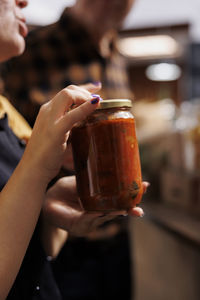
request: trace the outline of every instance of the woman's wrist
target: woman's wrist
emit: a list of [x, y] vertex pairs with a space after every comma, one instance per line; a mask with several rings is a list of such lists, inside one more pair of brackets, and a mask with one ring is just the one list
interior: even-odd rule
[[42, 173], [41, 168], [38, 167], [36, 163], [34, 163], [34, 159], [27, 158], [24, 155], [19, 163], [16, 172], [17, 170], [18, 175], [22, 177], [26, 183], [27, 184], [42, 191], [46, 192], [47, 186], [51, 179], [43, 172]]

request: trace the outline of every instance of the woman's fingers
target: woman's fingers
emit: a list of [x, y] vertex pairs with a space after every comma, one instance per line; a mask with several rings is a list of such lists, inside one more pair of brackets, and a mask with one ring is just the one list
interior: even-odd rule
[[[59, 92], [53, 99], [51, 105], [51, 110], [54, 115], [55, 120], [59, 120], [62, 117], [73, 107], [73, 109], [87, 101], [91, 101], [92, 99], [100, 97], [101, 96], [90, 94], [96, 92], [101, 88], [99, 87], [94, 87], [96, 86], [92, 84], [88, 84], [83, 86], [79, 86], [71, 85]], [[87, 113], [86, 116], [88, 115]]]
[[52, 100], [51, 105], [52, 113], [53, 113], [56, 120], [63, 116], [70, 109], [72, 105], [79, 105], [89, 100], [92, 100], [92, 95], [88, 91], [78, 87], [74, 86], [70, 86], [58, 93]]
[[150, 183], [145, 181], [143, 183], [142, 181], [143, 189], [143, 193], [146, 193], [147, 189], [150, 185]]
[[[144, 212], [142, 208], [140, 207], [134, 207], [130, 209], [129, 208], [128, 215], [133, 216], [143, 217], [144, 216]], [[147, 189], [150, 185], [150, 183], [145, 181], [143, 182], [142, 183], [143, 189], [143, 193], [146, 193]]]
[[84, 119], [94, 111], [99, 105], [100, 97], [95, 97], [91, 99], [92, 100], [86, 102], [81, 105], [70, 111], [66, 114], [65, 115], [60, 122], [61, 122], [61, 125], [65, 131], [65, 132], [71, 129], [74, 124]]
[[133, 216], [142, 217], [144, 216], [144, 212], [142, 208], [140, 207], [136, 207], [129, 209], [128, 214], [129, 216]]
[[80, 87], [85, 89], [91, 93], [95, 93], [99, 91], [100, 90], [102, 86], [101, 82], [97, 82], [93, 83], [89, 83], [82, 85], [80, 85]]

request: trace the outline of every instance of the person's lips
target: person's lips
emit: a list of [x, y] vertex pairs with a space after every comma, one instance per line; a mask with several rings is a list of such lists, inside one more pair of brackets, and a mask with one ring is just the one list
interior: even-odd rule
[[20, 20], [19, 21], [19, 31], [21, 35], [25, 38], [26, 37], [28, 33], [28, 29], [24, 21]]

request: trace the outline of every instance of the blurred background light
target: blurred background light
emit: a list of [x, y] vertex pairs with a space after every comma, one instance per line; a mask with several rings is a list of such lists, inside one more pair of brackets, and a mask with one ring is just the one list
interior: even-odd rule
[[181, 75], [181, 69], [178, 65], [170, 63], [158, 63], [160, 64], [155, 64], [148, 66], [146, 70], [146, 74], [147, 78], [153, 81], [173, 81], [178, 79]]
[[121, 54], [128, 57], [137, 58], [142, 58], [163, 57], [177, 56], [180, 52], [180, 48], [179, 45], [176, 40], [171, 37], [167, 35], [153, 35], [151, 36], [131, 37], [121, 38], [118, 43], [118, 47]]

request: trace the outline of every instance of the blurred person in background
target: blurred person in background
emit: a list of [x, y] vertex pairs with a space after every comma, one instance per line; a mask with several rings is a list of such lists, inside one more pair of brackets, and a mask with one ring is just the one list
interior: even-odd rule
[[[82, 120], [97, 108], [100, 97], [92, 96], [90, 92], [97, 92], [98, 88], [91, 84], [84, 87], [69, 86], [61, 91], [41, 107], [32, 132], [28, 124], [5, 97], [0, 95], [0, 212], [0, 299], [15, 300], [59, 300], [63, 299], [52, 272], [50, 260], [56, 257], [67, 238], [68, 234], [81, 236], [107, 221], [112, 219], [117, 215], [87, 214], [81, 210], [76, 192], [75, 177], [66, 177], [59, 180], [53, 185], [52, 180], [60, 170], [65, 152], [70, 129], [76, 122]], [[27, 0], [0, 0], [0, 59], [1, 63], [14, 56], [20, 55], [23, 51], [25, 46], [24, 38], [27, 34], [27, 29], [21, 9], [27, 5]], [[142, 209], [134, 208], [130, 210], [130, 215], [141, 215]], [[76, 108], [71, 111], [71, 104], [77, 104]]]
[[[40, 106], [56, 94], [59, 90], [72, 83], [81, 84], [92, 82], [98, 87], [102, 84], [100, 95], [104, 98], [131, 98], [132, 94], [129, 88], [125, 62], [118, 52], [116, 46], [118, 32], [126, 16], [133, 4], [134, 0], [78, 0], [73, 7], [65, 9], [58, 22], [51, 25], [39, 28], [31, 32], [27, 38], [27, 48], [24, 54], [19, 58], [14, 58], [6, 67], [3, 76], [5, 83], [5, 92], [12, 102], [26, 118], [32, 127]], [[127, 221], [122, 217], [117, 222], [109, 224], [84, 238], [71, 238], [63, 248], [57, 260], [53, 262], [54, 274], [62, 291], [64, 299], [80, 299], [130, 299], [133, 288], [131, 284], [131, 260], [127, 225]], [[73, 167], [72, 158], [69, 153], [65, 161], [63, 174], [68, 175], [73, 174]]]
[[83, 84], [89, 82], [102, 82], [102, 89], [100, 93], [103, 99], [116, 98], [131, 98], [132, 95], [129, 88], [125, 62], [116, 49], [117, 32], [120, 28], [126, 15], [132, 6], [134, 0], [77, 0], [76, 4], [72, 7], [66, 8], [58, 21], [54, 24], [33, 30], [28, 36], [26, 41], [27, 45], [25, 53], [19, 58], [12, 60], [9, 69], [8, 64], [3, 77], [5, 84], [5, 90], [8, 96], [18, 108], [20, 112], [24, 115], [32, 126], [34, 122], [40, 105], [49, 99], [49, 95], [53, 96], [61, 89], [70, 84]]

